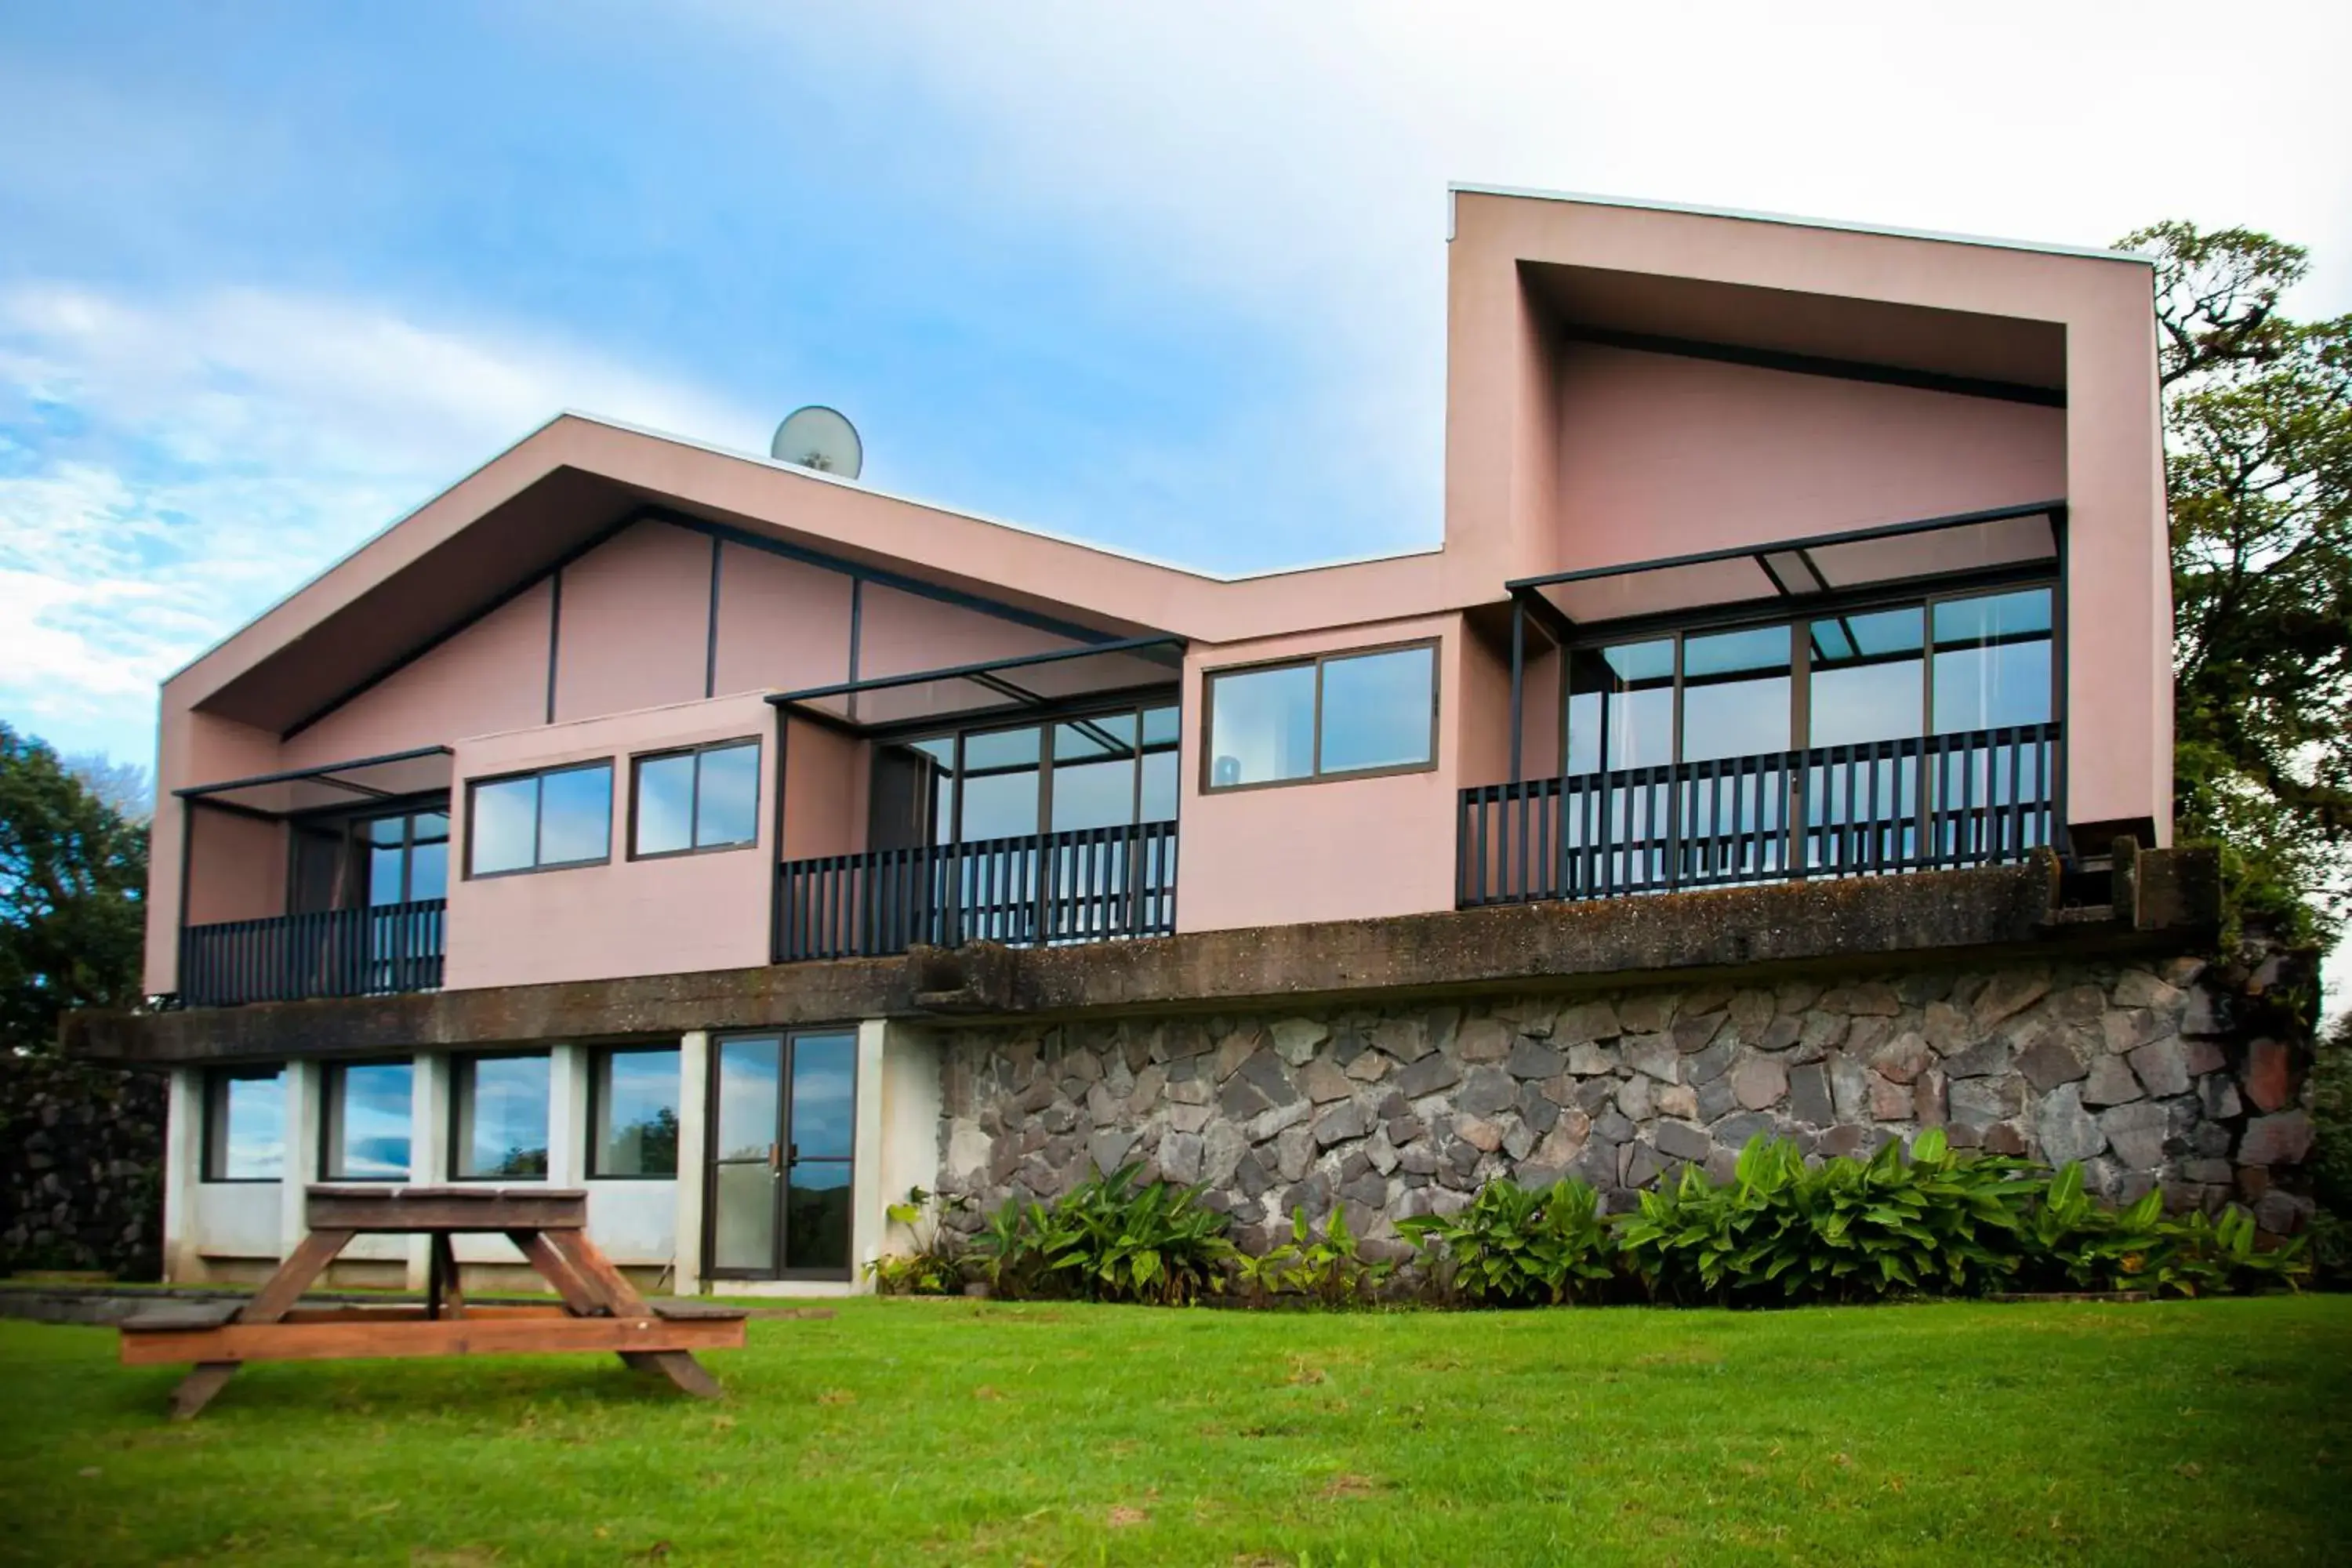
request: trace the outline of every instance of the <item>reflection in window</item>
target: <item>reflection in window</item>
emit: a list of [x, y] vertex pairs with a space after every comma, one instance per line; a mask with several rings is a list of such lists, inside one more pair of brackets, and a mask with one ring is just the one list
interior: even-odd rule
[[1790, 742], [1791, 643], [1787, 626], [1772, 626], [1720, 633], [1687, 636], [1683, 643], [1683, 759], [1691, 761], [1785, 752]]
[[215, 1182], [270, 1181], [281, 1179], [284, 1170], [284, 1068], [275, 1067], [213, 1069], [206, 1078], [203, 1180]]
[[371, 819], [363, 825], [368, 858], [367, 900], [373, 906], [446, 898], [446, 889], [449, 820], [446, 812], [435, 810]]
[[1138, 758], [1137, 744], [1138, 714], [1130, 711], [1058, 724], [1054, 727], [1051, 830], [1056, 832], [1123, 826], [1135, 819]]
[[326, 1078], [322, 1121], [324, 1177], [331, 1181], [405, 1181], [411, 1174], [413, 1066], [409, 1061], [331, 1064]]
[[1034, 835], [1039, 831], [1042, 769], [1040, 728], [1032, 725], [1019, 729], [972, 733], [964, 736], [958, 839], [964, 842], [1006, 837]]
[[2046, 722], [2051, 718], [2053, 684], [2050, 590], [2039, 588], [2023, 592], [1938, 601], [1934, 606], [1933, 719], [1935, 732], [1943, 733]]
[[454, 1127], [451, 1173], [459, 1179], [542, 1178], [547, 1173], [550, 1075], [550, 1056], [543, 1052], [526, 1055], [458, 1057], [453, 1063]]
[[1321, 773], [1424, 764], [1433, 760], [1435, 649], [1426, 646], [1358, 656], [1330, 658], [1323, 663], [1318, 764]]
[[1811, 622], [1810, 631], [1809, 744], [1815, 746], [1851, 744], [1913, 737], [1920, 733], [1925, 710], [1922, 643], [1924, 613], [1917, 605], [1848, 615]]
[[739, 742], [682, 752], [640, 758], [635, 764], [636, 795], [632, 854], [640, 857], [679, 853], [696, 849], [739, 847], [757, 842], [760, 747], [756, 742]]
[[591, 1092], [594, 1109], [591, 1130], [590, 1174], [602, 1177], [673, 1177], [677, 1173], [680, 1093], [679, 1054], [676, 1047], [602, 1050], [595, 1058]]
[[1238, 671], [1212, 676], [1209, 682], [1211, 787], [1220, 787], [1306, 778], [1313, 775], [1316, 665], [1306, 664], [1275, 668]]
[[1435, 648], [1419, 647], [1335, 655], [1280, 667], [1215, 673], [1209, 678], [1211, 789], [1429, 764], [1434, 757]]
[[474, 875], [601, 861], [609, 857], [611, 814], [612, 763], [603, 762], [472, 785], [468, 872]]
[[1570, 689], [1566, 729], [1569, 774], [1664, 764], [1673, 760], [1675, 643], [1669, 638], [1570, 652], [1569, 662]]

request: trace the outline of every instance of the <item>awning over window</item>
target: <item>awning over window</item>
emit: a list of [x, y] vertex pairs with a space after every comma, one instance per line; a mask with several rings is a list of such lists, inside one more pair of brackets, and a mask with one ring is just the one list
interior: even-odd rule
[[453, 773], [453, 753], [447, 747], [436, 746], [307, 768], [179, 789], [173, 794], [191, 802], [219, 805], [247, 813], [279, 817], [326, 808], [362, 807], [378, 802], [449, 790]]
[[835, 723], [872, 730], [1034, 711], [1095, 697], [1172, 686], [1181, 673], [1184, 640], [1171, 635], [1127, 639], [950, 668], [878, 677], [770, 696], [769, 702]]
[[1547, 607], [1575, 627], [1656, 616], [1756, 606], [1766, 611], [1778, 602], [1811, 599], [2056, 562], [2063, 502], [2054, 502], [1897, 524], [1742, 548], [1522, 579], [1507, 584], [1514, 595]]

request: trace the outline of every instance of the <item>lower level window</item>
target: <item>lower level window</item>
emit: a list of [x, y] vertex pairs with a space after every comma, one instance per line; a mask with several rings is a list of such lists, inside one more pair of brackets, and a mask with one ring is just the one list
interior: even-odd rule
[[209, 1182], [274, 1181], [282, 1178], [284, 1163], [284, 1068], [275, 1066], [215, 1069], [206, 1076], [204, 1117], [203, 1179]]
[[608, 1049], [596, 1054], [592, 1084], [590, 1174], [596, 1177], [672, 1177], [677, 1174], [680, 1078], [679, 1053], [676, 1047]]
[[405, 1181], [411, 1176], [412, 1160], [414, 1067], [410, 1061], [331, 1063], [326, 1071], [322, 1124], [322, 1176], [330, 1181]]
[[544, 1178], [548, 1169], [550, 1082], [550, 1057], [545, 1051], [527, 1054], [459, 1057], [454, 1059], [452, 1173], [457, 1179]]

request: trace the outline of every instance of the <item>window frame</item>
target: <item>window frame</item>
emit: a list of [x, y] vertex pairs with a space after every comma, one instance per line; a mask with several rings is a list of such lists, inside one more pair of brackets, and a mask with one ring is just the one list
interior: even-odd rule
[[[760, 800], [765, 789], [764, 749], [756, 734], [629, 754], [629, 789], [625, 819], [627, 845], [625, 858], [630, 861], [652, 861], [757, 848], [761, 842]], [[688, 804], [688, 835], [691, 839], [698, 813], [702, 759], [705, 753], [749, 745], [754, 751], [754, 797], [752, 805], [752, 835], [750, 838], [706, 846], [692, 844], [678, 849], [642, 851], [636, 847], [642, 770], [646, 763], [685, 756], [695, 758], [691, 795]]]
[[689, 1098], [683, 1078], [684, 1049], [677, 1044], [614, 1042], [584, 1045], [582, 1049], [587, 1059], [584, 1139], [582, 1165], [583, 1179], [593, 1181], [636, 1182], [679, 1181], [684, 1173], [676, 1167], [667, 1174], [612, 1173], [599, 1169], [603, 1144], [599, 1124], [611, 1058], [618, 1055], [667, 1053], [677, 1060], [680, 1079], [676, 1089], [676, 1110], [681, 1121]]
[[[943, 844], [988, 843], [1008, 837], [1053, 837], [1054, 773], [1059, 765], [1052, 756], [1053, 732], [1057, 726], [1131, 714], [1137, 724], [1129, 821], [1123, 826], [1133, 828], [1181, 820], [1181, 760], [1177, 778], [1177, 816], [1143, 819], [1146, 758], [1172, 752], [1180, 758], [1183, 741], [1181, 689], [1144, 697], [1126, 696], [1111, 701], [1084, 701], [1058, 706], [1030, 716], [992, 716], [984, 721], [959, 725], [913, 724], [875, 736], [874, 744], [909, 747], [934, 741], [951, 742], [951, 761], [948, 765], [955, 795]], [[1027, 729], [1040, 732], [1037, 826], [1029, 833], [969, 840], [962, 837], [964, 804], [961, 784], [969, 776], [964, 761], [969, 738]], [[1177, 713], [1176, 738], [1164, 742], [1144, 739], [1144, 714], [1164, 710]], [[981, 771], [980, 776], [1021, 772], [1030, 764], [1007, 764]], [[1087, 833], [1108, 829], [1062, 829], [1061, 833]], [[1102, 759], [1073, 759], [1069, 766]]]
[[[1225, 795], [1433, 772], [1439, 768], [1444, 676], [1442, 635], [1378, 644], [1355, 646], [1309, 655], [1291, 656], [1219, 666], [1202, 669], [1201, 741], [1197, 784], [1202, 795]], [[1326, 772], [1322, 765], [1324, 704], [1324, 667], [1331, 662], [1424, 648], [1430, 650], [1432, 679], [1427, 761]], [[1310, 772], [1303, 776], [1218, 785], [1213, 783], [1215, 685], [1221, 677], [1313, 666], [1315, 691], [1311, 720], [1312, 763]]]
[[[446, 1179], [452, 1184], [544, 1184], [551, 1181], [555, 1165], [553, 1100], [556, 1092], [552, 1047], [540, 1047], [450, 1052], [447, 1058], [447, 1085], [445, 1135]], [[463, 1127], [466, 1095], [461, 1092], [462, 1076], [481, 1061], [538, 1058], [547, 1063], [546, 1121], [548, 1141], [543, 1150], [548, 1168], [537, 1176], [469, 1173], [461, 1168], [461, 1161], [469, 1152], [460, 1135]]]
[[[541, 782], [549, 776], [603, 768], [610, 777], [617, 773], [616, 756], [600, 758], [466, 779], [466, 824], [463, 880], [487, 880], [611, 864], [613, 860], [613, 835], [611, 788], [608, 782], [605, 848], [601, 857], [547, 862], [488, 871], [477, 871], [472, 863], [478, 823], [478, 794], [481, 788], [529, 779]], [[533, 850], [536, 858], [543, 834], [543, 784], [534, 799]]]
[[289, 1064], [281, 1061], [272, 1067], [268, 1064], [221, 1065], [204, 1069], [200, 1114], [199, 1182], [204, 1184], [239, 1185], [275, 1184], [284, 1181], [287, 1163], [293, 1151], [281, 1141], [281, 1173], [273, 1176], [232, 1176], [224, 1173], [227, 1127], [223, 1118], [226, 1108], [226, 1085], [236, 1080], [262, 1081], [281, 1080], [281, 1133], [283, 1130], [283, 1081], [288, 1076]]
[[[1917, 732], [1903, 739], [1927, 740], [1944, 732], [1934, 729], [1934, 612], [1938, 604], [2046, 590], [2052, 596], [2051, 624], [2046, 635], [2051, 646], [2051, 687], [2047, 723], [2059, 722], [2063, 714], [2067, 658], [2062, 580], [2054, 572], [2044, 574], [1958, 584], [1939, 589], [1915, 587], [1882, 592], [1863, 591], [1772, 613], [1759, 607], [1717, 617], [1698, 617], [1677, 622], [1647, 616], [1613, 626], [1599, 626], [1558, 644], [1560, 666], [1555, 776], [1587, 778], [1649, 768], [1691, 766], [1684, 755], [1684, 643], [1687, 637], [1774, 626], [1787, 626], [1790, 636], [1790, 753], [1880, 742], [1811, 742], [1812, 655], [1810, 625], [1817, 620], [1902, 608], [1918, 608], [1922, 615], [1921, 687]], [[1570, 741], [1569, 657], [1629, 643], [1662, 641], [1674, 644], [1672, 757], [1669, 762], [1630, 768], [1605, 766], [1573, 775], [1568, 771]]]
[[[318, 1178], [322, 1183], [367, 1185], [394, 1185], [415, 1183], [418, 1179], [417, 1143], [415, 1135], [415, 1103], [423, 1058], [412, 1056], [375, 1056], [323, 1062], [320, 1077], [317, 1163]], [[351, 1068], [404, 1066], [410, 1069], [410, 1146], [405, 1173], [398, 1176], [346, 1175], [334, 1159], [344, 1079]]]

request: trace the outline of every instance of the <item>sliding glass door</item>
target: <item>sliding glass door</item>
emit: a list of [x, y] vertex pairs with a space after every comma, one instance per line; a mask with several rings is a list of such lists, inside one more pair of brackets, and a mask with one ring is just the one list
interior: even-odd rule
[[837, 1279], [852, 1279], [851, 1207], [856, 1084], [856, 1035], [849, 1030], [813, 1030], [719, 1039], [714, 1047], [710, 1088], [710, 1160], [706, 1198], [706, 1268], [715, 1278]]

